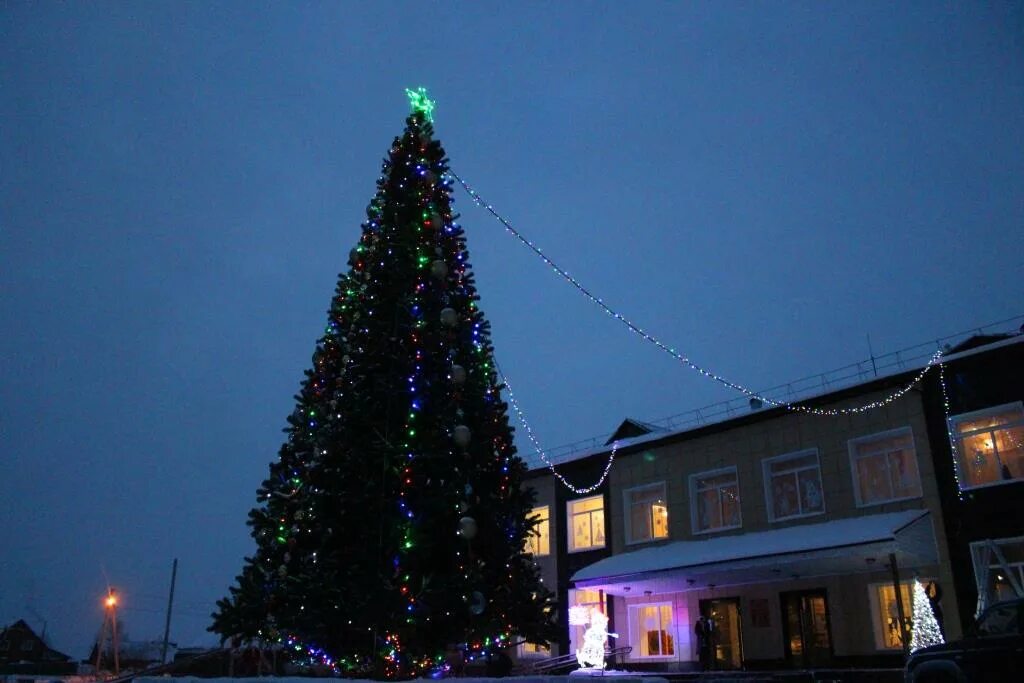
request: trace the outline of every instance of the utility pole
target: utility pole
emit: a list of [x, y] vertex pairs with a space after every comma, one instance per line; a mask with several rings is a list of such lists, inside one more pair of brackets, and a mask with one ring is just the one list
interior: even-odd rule
[[119, 675], [119, 640], [117, 626], [116, 610], [118, 599], [113, 589], [109, 588], [104, 603], [105, 609], [103, 622], [97, 644], [97, 652], [95, 666], [97, 677], [99, 674], [102, 657], [102, 651], [106, 641], [108, 623], [111, 630], [115, 677]]
[[161, 654], [161, 663], [164, 664], [166, 663], [171, 615], [175, 588], [176, 574], [178, 560], [175, 558], [172, 565], [172, 573], [169, 596], [167, 610], [166, 614], [165, 629]]

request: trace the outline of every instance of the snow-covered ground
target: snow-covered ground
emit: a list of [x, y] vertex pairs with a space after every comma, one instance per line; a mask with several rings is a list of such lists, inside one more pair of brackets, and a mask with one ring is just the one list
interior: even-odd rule
[[[510, 683], [571, 683], [578, 683], [581, 677], [591, 677], [616, 683], [668, 683], [665, 678], [654, 676], [643, 676], [638, 673], [608, 670], [604, 672], [594, 671], [581, 671], [571, 676], [512, 676], [499, 679], [480, 677], [462, 677], [450, 679], [459, 683], [495, 683], [499, 681]], [[168, 683], [169, 679], [176, 683], [312, 683], [310, 677], [270, 677], [248, 678], [217, 678], [175, 677], [171, 679], [163, 677], [141, 677], [135, 679], [135, 683]], [[363, 679], [342, 679], [349, 683], [363, 683]], [[431, 679], [417, 679], [425, 683], [437, 683]], [[376, 683], [368, 680], [364, 683]]]

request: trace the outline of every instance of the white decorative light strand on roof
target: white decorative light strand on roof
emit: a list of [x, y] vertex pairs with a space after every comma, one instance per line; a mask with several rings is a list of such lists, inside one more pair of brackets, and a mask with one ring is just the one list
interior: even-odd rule
[[497, 362], [495, 362], [495, 366], [499, 373], [507, 391], [510, 403], [533, 445], [543, 461], [555, 477], [565, 486], [576, 494], [586, 494], [594, 491], [601, 486], [607, 477], [614, 462], [618, 447], [618, 441], [613, 442], [609, 458], [599, 479], [592, 485], [588, 487], [576, 487], [565, 478], [561, 473], [557, 472], [554, 465], [547, 457], [540, 445], [516, 400], [511, 386]]
[[562, 268], [549, 258], [535, 245], [514, 228], [511, 223], [488, 204], [458, 175], [449, 170], [448, 174], [460, 183], [476, 204], [491, 214], [517, 239], [529, 248], [560, 276], [613, 318], [621, 322], [630, 330], [699, 374], [752, 398], [758, 399], [768, 405], [785, 408], [792, 411], [821, 416], [834, 416], [859, 413], [887, 405], [904, 395], [920, 382], [928, 371], [940, 361], [942, 350], [936, 352], [918, 375], [910, 383], [884, 398], [851, 408], [825, 409], [769, 398], [704, 368], [649, 334], [622, 314], [611, 308]]
[[953, 470], [957, 488], [958, 499], [963, 500], [963, 486], [959, 474], [959, 456], [955, 438], [952, 430], [951, 421], [951, 407], [945, 378], [944, 363], [939, 363], [939, 374], [942, 393], [946, 429], [949, 440], [953, 462]]

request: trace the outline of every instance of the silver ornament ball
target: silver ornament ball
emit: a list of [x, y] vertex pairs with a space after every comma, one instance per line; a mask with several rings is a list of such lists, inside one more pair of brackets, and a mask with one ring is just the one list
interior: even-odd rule
[[485, 608], [486, 602], [484, 595], [479, 591], [474, 591], [471, 595], [471, 600], [469, 610], [473, 615], [479, 615], [483, 613]]
[[459, 529], [458, 533], [469, 541], [476, 536], [478, 531], [478, 526], [476, 520], [472, 517], [466, 516], [459, 519]]
[[453, 365], [451, 369], [450, 374], [453, 384], [460, 385], [464, 384], [467, 378], [467, 371], [462, 365]]
[[453, 431], [453, 439], [456, 445], [462, 448], [468, 447], [471, 439], [471, 433], [469, 428], [464, 425], [457, 425]]
[[447, 326], [454, 327], [458, 322], [458, 314], [453, 308], [447, 307], [440, 311], [440, 319], [442, 323]]

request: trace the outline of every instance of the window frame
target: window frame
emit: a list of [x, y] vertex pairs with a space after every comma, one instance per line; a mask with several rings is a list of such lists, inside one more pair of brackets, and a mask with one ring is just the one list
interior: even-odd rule
[[[679, 639], [678, 628], [676, 623], [674, 604], [670, 598], [666, 600], [648, 601], [627, 604], [627, 629], [629, 645], [633, 648], [629, 659], [645, 661], [670, 661], [678, 658]], [[636, 619], [634, 610], [647, 607], [658, 607], [660, 617], [660, 609], [665, 606], [669, 608], [670, 621], [668, 631], [672, 638], [673, 653], [669, 654], [647, 655], [640, 654], [642, 648], [640, 642], [633, 642], [634, 633], [633, 628]], [[645, 596], [648, 600], [657, 596]], [[639, 638], [639, 630], [636, 634]]]
[[[740, 490], [740, 484], [737, 467], [734, 465], [725, 467], [689, 474], [688, 485], [690, 500], [691, 531], [692, 535], [703, 535], [741, 529], [743, 524], [742, 517], [742, 496]], [[738, 524], [707, 529], [698, 529], [698, 521], [699, 517], [697, 509], [698, 500], [697, 491], [697, 478], [709, 478], [722, 475], [731, 472], [735, 478], [737, 493]], [[721, 507], [721, 500], [719, 496], [719, 507]]]
[[[990, 542], [998, 547], [1015, 545], [1024, 547], [1024, 535], [996, 538], [970, 542], [968, 546], [971, 557], [971, 563], [974, 575], [975, 586], [980, 587], [982, 577], [978, 576], [979, 569], [985, 570], [984, 582], [987, 586], [990, 579], [990, 572], [994, 571], [999, 572], [1009, 570], [1012, 574], [1015, 570], [1015, 579], [1024, 586], [1024, 561], [1007, 560], [1008, 567], [1004, 566], [995, 558], [990, 558], [989, 564], [983, 568], [979, 566], [979, 551]], [[989, 606], [1003, 599], [995, 595]]]
[[[1024, 413], [1024, 401], [1018, 400], [977, 410], [950, 416], [947, 425], [949, 433], [955, 441], [954, 464], [962, 491], [1004, 485], [1019, 482], [1024, 482], [1024, 478], [1015, 478], [1007, 480], [1000, 480], [978, 484], [969, 484], [961, 462], [963, 454], [961, 445], [964, 437], [957, 428], [958, 423], [984, 417], [989, 415], [1016, 409]], [[1004, 429], [1019, 426], [1024, 426], [1024, 414], [1021, 419], [1007, 423], [997, 428]], [[983, 432], [983, 430], [974, 430], [969, 435]], [[988, 428], [989, 433], [996, 428]]]
[[[584, 552], [606, 548], [608, 544], [607, 523], [605, 515], [607, 508], [603, 493], [591, 496], [587, 496], [566, 501], [566, 509], [567, 553], [571, 554], [575, 553]], [[573, 528], [574, 516], [572, 510], [573, 503], [579, 503], [594, 499], [601, 499], [601, 507], [600, 511], [592, 510], [585, 513], [592, 516], [595, 512], [599, 512], [602, 516], [602, 528], [604, 531], [604, 539], [600, 545], [592, 545], [580, 548], [575, 547]], [[593, 527], [591, 527], [591, 540], [593, 540]]]
[[[523, 641], [517, 645], [517, 658], [527, 660], [542, 658], [547, 658], [551, 656], [551, 646], [546, 647]], [[537, 649], [527, 651], [527, 647], [532, 647]]]
[[[812, 517], [826, 514], [827, 509], [822, 476], [819, 450], [815, 447], [777, 455], [762, 459], [762, 478], [769, 521], [772, 523]], [[820, 511], [803, 512], [776, 518], [775, 513], [772, 480], [774, 475], [797, 473], [812, 468], [804, 467], [777, 473], [771, 472], [771, 465], [777, 462], [802, 458], [812, 454], [815, 458], [815, 468], [818, 474], [818, 481], [822, 502]], [[798, 504], [802, 509], [802, 498], [798, 488], [797, 495]]]
[[[531, 531], [527, 533], [525, 548], [533, 557], [545, 557], [551, 555], [550, 512], [550, 506], [545, 504], [533, 507], [527, 515], [527, 520], [538, 516], [542, 517], [535, 527]], [[538, 544], [545, 536], [547, 541], [547, 551], [541, 553], [533, 552], [533, 539], [537, 539]], [[540, 533], [541, 528], [544, 532]], [[543, 513], [539, 512], [543, 509]]]
[[[902, 650], [902, 644], [890, 647], [885, 644], [885, 634], [881, 631], [883, 614], [881, 600], [879, 594], [879, 588], [893, 588], [893, 581], [876, 581], [868, 584], [869, 602], [871, 608], [873, 637], [876, 650], [880, 652], [896, 652]], [[905, 617], [910, 623], [913, 613], [913, 593], [915, 580], [920, 580], [924, 585], [937, 580], [933, 577], [900, 579], [901, 596], [905, 595], [908, 603], [905, 607]], [[907, 627], [909, 634], [911, 631], [911, 626], [908, 622]]]
[[[633, 504], [629, 498], [632, 493], [649, 490], [660, 490], [661, 494], [660, 498], [664, 503], [667, 516], [668, 513], [667, 486], [665, 481], [660, 481], [633, 487], [623, 490], [623, 514], [626, 545], [634, 545], [669, 540], [671, 536], [666, 519], [666, 535], [662, 537], [653, 537], [654, 522], [652, 518], [652, 537], [644, 539], [633, 539], [632, 518], [632, 510]], [[648, 505], [649, 508], [654, 506]]]
[[[918, 456], [916, 440], [912, 427], [905, 426], [860, 436], [847, 441], [849, 460], [856, 508], [867, 508], [890, 503], [913, 500], [923, 497], [923, 486], [920, 470], [920, 460]], [[910, 439], [910, 448], [913, 455], [915, 467], [915, 476], [918, 493], [914, 495], [889, 498], [867, 502], [863, 501], [863, 493], [860, 487], [860, 480], [856, 464], [858, 460], [892, 452], [884, 450], [878, 450], [867, 455], [859, 455], [857, 450], [858, 446], [872, 441], [895, 437], [904, 434], [908, 435]], [[885, 466], [888, 472], [888, 459]], [[892, 483], [890, 478], [890, 488]]]

